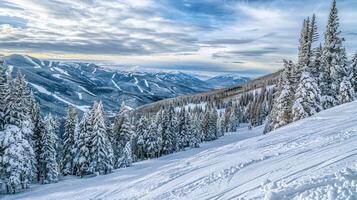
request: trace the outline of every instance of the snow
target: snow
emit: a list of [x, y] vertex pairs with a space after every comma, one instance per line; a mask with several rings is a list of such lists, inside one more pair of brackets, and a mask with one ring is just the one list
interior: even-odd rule
[[95, 94], [89, 91], [85, 88], [81, 86], [77, 86], [79, 87], [84, 91], [93, 96], [97, 96]]
[[132, 167], [116, 170], [111, 174], [89, 178], [67, 177], [56, 184], [40, 185], [33, 185], [31, 189], [15, 195], [9, 195], [1, 198], [7, 200], [20, 199], [25, 200], [68, 199], [72, 200], [87, 199], [238, 199], [264, 199], [268, 200], [285, 199], [357, 199], [357, 173], [357, 102], [353, 102], [324, 111], [316, 115], [294, 123], [279, 129], [267, 135], [261, 135], [263, 127], [254, 128], [250, 131], [245, 127], [241, 128], [235, 133], [230, 133], [215, 141], [203, 144], [201, 148], [193, 149], [155, 159], [134, 163]]
[[64, 70], [57, 67], [54, 67], [55, 70], [59, 72], [68, 76], [70, 76], [67, 71]]
[[53, 77], [61, 79], [61, 75], [59, 74], [52, 74]]
[[48, 95], [52, 95], [52, 93], [43, 87], [35, 84], [34, 83], [30, 83], [33, 87], [41, 93]]
[[82, 94], [83, 93], [77, 92], [76, 92], [78, 96], [78, 97], [81, 101], [83, 99]]
[[28, 56], [24, 55], [23, 57], [29, 62], [34, 65], [34, 68], [40, 68], [42, 67], [33, 60], [33, 59]]
[[135, 77], [134, 76], [135, 82], [136, 83], [134, 83], [137, 87], [142, 94], [144, 92], [142, 88], [138, 85], [139, 82], [137, 78]]
[[122, 90], [119, 86], [118, 84], [117, 86], [117, 84], [113, 79], [111, 80], [114, 85], [117, 89]]
[[92, 75], [94, 75], [97, 70], [97, 68], [94, 68], [93, 72], [92, 70]]
[[8, 65], [8, 69], [6, 70], [6, 74], [7, 76], [11, 74], [12, 74], [14, 66], [12, 65]]
[[90, 108], [90, 106], [80, 105], [82, 106], [76, 105], [62, 98], [55, 94], [53, 94], [51, 95], [60, 101], [64, 102], [65, 104], [70, 105], [77, 108], [78, 109], [84, 112], [88, 111]]
[[149, 85], [146, 79], [144, 79], [145, 86], [148, 87], [149, 87]]

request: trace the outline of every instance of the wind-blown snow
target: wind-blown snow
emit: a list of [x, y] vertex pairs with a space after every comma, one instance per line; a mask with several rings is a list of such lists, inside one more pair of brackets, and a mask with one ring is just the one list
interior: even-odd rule
[[237, 133], [228, 134], [217, 141], [204, 144], [199, 149], [193, 149], [155, 159], [134, 163], [133, 167], [117, 170], [111, 174], [90, 178], [67, 178], [56, 184], [40, 185], [35, 185], [31, 189], [19, 194], [4, 196], [5, 200], [16, 199], [30, 200], [63, 199], [77, 200], [82, 199], [240, 199], [264, 199], [269, 200], [292, 199], [357, 199], [357, 170], [356, 166], [357, 160], [357, 101], [324, 111], [312, 117], [291, 124], [267, 135], [261, 135], [262, 127], [252, 129], [240, 128]]

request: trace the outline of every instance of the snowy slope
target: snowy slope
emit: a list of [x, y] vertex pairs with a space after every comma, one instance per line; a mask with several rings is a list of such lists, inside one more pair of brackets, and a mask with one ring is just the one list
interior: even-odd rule
[[[160, 158], [136, 163], [130, 168], [117, 170], [109, 175], [83, 179], [75, 178], [68, 178], [56, 184], [34, 186], [29, 190], [16, 195], [6, 196], [2, 199], [35, 199], [39, 200], [54, 199], [178, 199], [236, 199], [240, 198], [249, 199], [346, 199], [357, 199], [357, 101], [324, 111], [317, 115], [292, 124], [278, 130], [268, 135], [261, 135], [262, 127], [250, 131], [243, 127], [236, 133], [231, 133], [216, 141], [204, 144], [201, 148], [189, 150]], [[348, 167], [352, 168], [344, 170]]]

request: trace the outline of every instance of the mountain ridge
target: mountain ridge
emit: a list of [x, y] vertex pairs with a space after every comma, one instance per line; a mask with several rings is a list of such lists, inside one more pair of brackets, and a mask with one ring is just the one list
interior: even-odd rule
[[[12, 76], [19, 70], [24, 74], [29, 86], [33, 89], [36, 98], [40, 103], [42, 109], [47, 113], [52, 113], [59, 116], [65, 116], [65, 110], [63, 106], [71, 105], [84, 112], [88, 109], [95, 100], [101, 100], [108, 111], [109, 115], [113, 115], [118, 109], [121, 102], [125, 101], [126, 104], [134, 108], [139, 106], [165, 99], [184, 95], [195, 94], [209, 91], [223, 86], [212, 84], [208, 81], [202, 80], [192, 75], [181, 72], [149, 72], [127, 71], [108, 69], [104, 68], [93, 63], [79, 62], [73, 62], [42, 60], [25, 55], [14, 54], [2, 58]], [[229, 80], [233, 86], [238, 82], [233, 80]], [[241, 79], [241, 82], [245, 82], [249, 79]]]

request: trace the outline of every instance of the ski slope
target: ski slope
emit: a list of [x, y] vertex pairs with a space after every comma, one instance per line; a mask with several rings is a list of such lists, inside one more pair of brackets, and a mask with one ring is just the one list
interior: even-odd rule
[[76, 200], [84, 199], [197, 199], [282, 199], [357, 199], [357, 101], [322, 112], [315, 116], [297, 122], [280, 129], [268, 135], [261, 135], [262, 127], [251, 130], [242, 127], [237, 133], [230, 133], [216, 141], [204, 144], [198, 149], [193, 149], [151, 160], [135, 163], [133, 167], [117, 170], [113, 173], [108, 175], [82, 179], [74, 177], [69, 177], [56, 184], [42, 185], [33, 185], [31, 189], [15, 195], [3, 196], [4, 200], [21, 199], [51, 200], [64, 199]]

